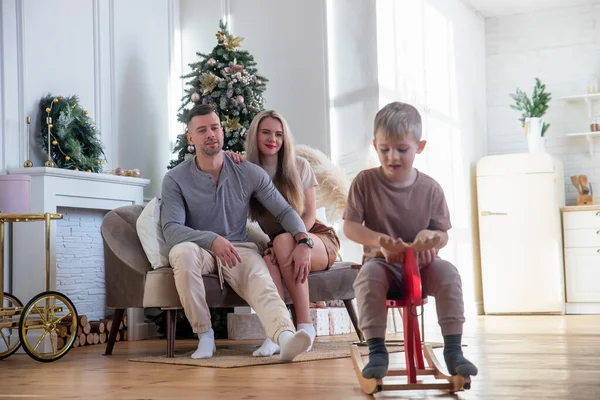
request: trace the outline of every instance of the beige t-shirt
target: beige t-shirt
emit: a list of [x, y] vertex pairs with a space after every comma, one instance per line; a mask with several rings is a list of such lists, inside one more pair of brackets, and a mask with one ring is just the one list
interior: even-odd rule
[[[302, 181], [302, 183], [304, 190], [318, 185], [317, 178], [308, 161], [304, 157], [296, 156], [297, 167]], [[270, 235], [284, 231], [284, 229], [270, 213], [267, 213], [261, 217], [257, 221], [265, 233], [270, 236]], [[272, 166], [263, 166], [268, 175], [273, 179], [277, 170], [277, 165]], [[301, 195], [304, 196], [304, 191]]]
[[[412, 242], [419, 231], [426, 229], [444, 231], [451, 229], [450, 215], [442, 187], [431, 177], [417, 170], [417, 176], [415, 182], [410, 186], [401, 188], [393, 186], [384, 176], [381, 167], [377, 167], [361, 171], [352, 182], [349, 192], [343, 219], [361, 224], [376, 232], [386, 234], [395, 239], [401, 238], [404, 242]], [[372, 249], [364, 246], [365, 255], [376, 249]]]

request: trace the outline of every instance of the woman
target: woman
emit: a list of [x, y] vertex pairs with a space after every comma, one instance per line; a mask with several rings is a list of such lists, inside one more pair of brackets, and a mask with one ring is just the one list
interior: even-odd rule
[[[336, 259], [340, 246], [340, 241], [334, 230], [316, 219], [316, 177], [307, 160], [295, 154], [294, 140], [287, 123], [280, 114], [272, 110], [267, 110], [256, 115], [249, 128], [246, 143], [246, 160], [261, 166], [270, 176], [275, 186], [302, 218], [314, 246], [311, 251], [311, 272], [324, 270], [330, 267]], [[281, 297], [284, 298], [282, 279], [286, 286], [294, 305], [298, 329], [304, 329], [311, 337], [311, 345], [307, 351], [311, 349], [316, 335], [310, 315], [308, 281], [301, 283], [297, 281], [292, 269], [283, 267], [296, 245], [295, 240], [259, 202], [253, 199], [250, 205], [250, 219], [257, 221], [261, 228], [270, 238], [272, 246], [265, 250], [264, 258]], [[267, 338], [261, 347], [254, 352], [254, 356], [271, 356], [279, 351], [278, 345]], [[236, 163], [242, 159], [238, 153], [226, 152]]]

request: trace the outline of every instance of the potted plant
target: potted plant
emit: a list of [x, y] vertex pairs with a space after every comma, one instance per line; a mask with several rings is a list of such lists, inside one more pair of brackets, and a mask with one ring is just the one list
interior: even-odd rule
[[524, 128], [527, 139], [530, 152], [544, 152], [545, 134], [550, 125], [542, 119], [548, 108], [548, 104], [551, 99], [551, 94], [545, 92], [546, 86], [542, 84], [539, 78], [535, 78], [535, 83], [531, 99], [521, 89], [517, 88], [515, 94], [510, 94], [510, 97], [516, 102], [509, 107], [515, 110], [521, 112], [521, 118], [519, 118]]

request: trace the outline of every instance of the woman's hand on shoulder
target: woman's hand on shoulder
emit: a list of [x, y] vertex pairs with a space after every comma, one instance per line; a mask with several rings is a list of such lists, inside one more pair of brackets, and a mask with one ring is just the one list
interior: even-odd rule
[[244, 157], [242, 154], [228, 150], [225, 150], [224, 152], [230, 159], [236, 163], [241, 163], [243, 160], [244, 162]]

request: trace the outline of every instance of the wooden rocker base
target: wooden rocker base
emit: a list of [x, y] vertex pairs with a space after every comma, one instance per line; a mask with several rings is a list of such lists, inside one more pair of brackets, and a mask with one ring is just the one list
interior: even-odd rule
[[433, 348], [428, 344], [423, 344], [423, 352], [428, 365], [427, 368], [416, 370], [416, 375], [421, 376], [433, 376], [438, 382], [434, 381], [430, 382], [417, 381], [416, 383], [403, 382], [399, 383], [396, 382], [390, 383], [383, 382], [389, 377], [407, 377], [409, 372], [405, 369], [390, 369], [384, 379], [367, 379], [362, 376], [362, 372], [364, 368], [363, 360], [357, 345], [353, 344], [351, 347], [351, 355], [355, 372], [363, 392], [370, 395], [383, 391], [410, 390], [438, 390], [447, 391], [453, 394], [457, 392], [470, 389], [471, 381], [469, 377], [466, 378], [458, 375], [450, 376], [442, 372], [440, 365], [433, 351]]

